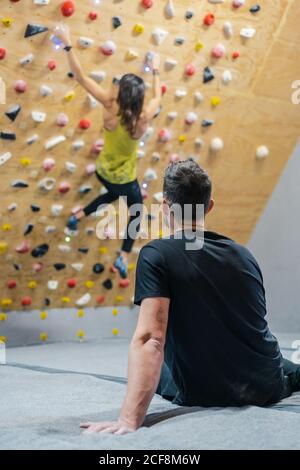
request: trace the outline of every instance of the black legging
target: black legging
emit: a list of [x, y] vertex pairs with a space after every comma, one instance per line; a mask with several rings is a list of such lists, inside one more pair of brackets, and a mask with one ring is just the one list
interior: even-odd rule
[[[103, 178], [96, 171], [96, 175], [99, 180], [106, 188], [108, 192], [99, 196], [84, 208], [83, 211], [87, 216], [97, 211], [100, 205], [108, 204], [116, 200], [121, 196], [127, 196], [127, 204], [130, 214], [130, 210], [133, 205], [140, 204], [140, 210], [130, 215], [125, 236], [122, 246], [122, 251], [129, 253], [132, 249], [134, 243], [140, 230], [140, 225], [142, 214], [143, 200], [139, 184], [137, 180], [124, 184], [117, 184], [111, 183]], [[135, 229], [129, 231], [130, 224]], [[134, 230], [134, 234], [130, 233]]]

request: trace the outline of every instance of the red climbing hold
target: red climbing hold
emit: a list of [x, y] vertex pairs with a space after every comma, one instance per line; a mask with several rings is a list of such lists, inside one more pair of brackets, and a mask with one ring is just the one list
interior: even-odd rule
[[234, 60], [240, 57], [240, 51], [235, 51], [232, 53], [232, 57]]
[[141, 0], [141, 5], [146, 9], [148, 9], [152, 7], [154, 2], [152, 1], [154, 0]]
[[69, 279], [67, 282], [67, 284], [69, 288], [73, 288], [76, 287], [77, 283], [76, 279]]
[[203, 22], [206, 26], [211, 26], [215, 21], [215, 15], [212, 13], [207, 13], [209, 14], [205, 15]]
[[164, 84], [161, 86], [161, 91], [163, 96], [167, 91], [167, 87], [166, 84]]
[[72, 16], [75, 10], [75, 6], [73, 1], [65, 1], [61, 6], [61, 11], [63, 15], [63, 16], [68, 17]]
[[103, 304], [105, 300], [105, 297], [102, 295], [98, 295], [100, 296], [97, 296], [96, 300], [98, 304]]
[[71, 187], [70, 183], [66, 182], [61, 182], [63, 183], [60, 183], [58, 190], [61, 194], [64, 194], [70, 191]]
[[56, 69], [56, 65], [57, 65], [55, 60], [50, 60], [48, 63], [48, 67], [50, 71], [51, 69], [51, 71], [55, 69]]
[[5, 58], [6, 54], [6, 49], [1, 47], [0, 50], [0, 60], [3, 60]]
[[196, 72], [196, 68], [194, 64], [190, 64], [186, 66], [185, 72], [187, 76], [193, 76]]
[[25, 297], [23, 297], [21, 301], [22, 306], [29, 306], [32, 304], [32, 300], [31, 297], [27, 296]]
[[80, 120], [79, 127], [84, 130], [90, 129], [89, 128], [91, 125], [91, 121], [89, 119], [85, 119], [85, 118]]
[[24, 93], [26, 91], [27, 87], [27, 85], [25, 81], [23, 80], [17, 80], [15, 84], [15, 91], [19, 93]]
[[130, 280], [128, 279], [122, 279], [121, 281], [120, 279], [119, 286], [119, 287], [123, 288], [127, 288], [130, 284]]
[[93, 21], [97, 19], [98, 17], [98, 16], [97, 12], [90, 12], [88, 16], [89, 16], [89, 19]]
[[13, 289], [16, 288], [17, 284], [15, 280], [8, 280], [7, 282], [7, 286], [9, 289]]

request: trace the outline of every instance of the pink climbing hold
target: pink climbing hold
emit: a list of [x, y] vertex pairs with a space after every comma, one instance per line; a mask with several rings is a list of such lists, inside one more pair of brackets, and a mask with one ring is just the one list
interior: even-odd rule
[[48, 172], [49, 171], [50, 171], [54, 168], [55, 164], [55, 160], [52, 158], [47, 158], [43, 161], [43, 165], [42, 165], [44, 170]]
[[42, 263], [38, 262], [39, 263], [35, 263], [33, 266], [33, 271], [36, 273], [41, 272], [43, 268], [44, 267]]
[[170, 163], [175, 163], [180, 161], [181, 159], [180, 155], [175, 153], [173, 155], [172, 153], [169, 159]]
[[73, 1], [65, 1], [61, 6], [61, 14], [62, 12], [63, 16], [68, 17], [72, 16], [75, 11], [75, 6]]
[[85, 130], [89, 129], [91, 125], [91, 121], [88, 119], [85, 118], [81, 119], [79, 123], [79, 127], [84, 130]]
[[159, 141], [164, 143], [170, 141], [171, 139], [171, 133], [168, 129], [164, 128], [160, 130], [159, 135]]
[[93, 163], [91, 163], [87, 165], [86, 168], [86, 173], [89, 175], [93, 175], [95, 173], [96, 169], [96, 165]]
[[217, 58], [222, 58], [224, 55], [226, 50], [224, 45], [222, 44], [216, 44], [218, 45], [214, 46], [211, 53], [212, 57]]
[[28, 253], [30, 249], [30, 245], [28, 240], [24, 240], [21, 244], [16, 247], [16, 252], [23, 254]]
[[27, 89], [27, 84], [24, 80], [20, 79], [21, 80], [17, 80], [15, 84], [15, 91], [19, 93], [24, 93]]
[[232, 1], [232, 5], [234, 8], [238, 8], [244, 5], [245, 1], [246, 0], [234, 0]]
[[100, 48], [101, 52], [106, 56], [110, 56], [113, 55], [116, 50], [116, 46], [114, 42], [110, 40], [107, 40]]
[[61, 182], [59, 185], [58, 189], [59, 193], [64, 194], [70, 191], [71, 187], [70, 183], [66, 182]]
[[187, 76], [191, 76], [195, 75], [196, 71], [196, 68], [194, 64], [190, 64], [186, 66], [185, 73]]
[[69, 119], [67, 115], [63, 113], [60, 113], [57, 117], [56, 121], [58, 126], [61, 127], [63, 127], [67, 125], [69, 121]]
[[102, 150], [104, 146], [104, 139], [98, 139], [93, 145], [91, 151], [92, 154], [94, 154], [98, 155]]
[[2, 47], [0, 49], [0, 60], [3, 60], [5, 58], [6, 54], [6, 49]]

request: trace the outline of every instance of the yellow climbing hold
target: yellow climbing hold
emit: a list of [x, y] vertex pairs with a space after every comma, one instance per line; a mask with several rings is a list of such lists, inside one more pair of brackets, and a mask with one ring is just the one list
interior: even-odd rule
[[158, 237], [161, 238], [163, 237], [163, 231], [161, 228], [159, 231]]
[[178, 139], [180, 143], [181, 142], [182, 143], [186, 141], [186, 135], [182, 134], [183, 135], [180, 135]]
[[7, 337], [5, 336], [0, 336], [0, 343], [6, 343], [7, 339]]
[[221, 102], [221, 98], [218, 96], [213, 96], [211, 99], [211, 105], [214, 107], [218, 106]]
[[125, 55], [126, 60], [130, 61], [138, 58], [139, 54], [135, 51], [131, 49], [126, 52], [126, 57]]
[[72, 90], [68, 92], [64, 97], [66, 101], [71, 101], [73, 100], [75, 96], [75, 92]]
[[5, 231], [10, 231], [12, 228], [11, 224], [7, 223], [6, 223], [2, 225], [2, 230]]
[[22, 159], [21, 157], [20, 163], [21, 161], [21, 165], [25, 167], [30, 165], [32, 162], [32, 160], [31, 159], [27, 157], [23, 157]]
[[118, 314], [118, 310], [119, 309], [115, 308], [112, 310], [112, 314], [115, 316], [119, 315]]
[[7, 315], [4, 313], [0, 313], [0, 321], [3, 322], [7, 320]]
[[45, 320], [48, 316], [48, 313], [44, 311], [40, 312], [40, 318], [41, 320]]
[[11, 26], [13, 22], [12, 18], [6, 17], [2, 19], [2, 22], [4, 26], [9, 27]]
[[1, 305], [4, 307], [9, 307], [13, 303], [12, 299], [8, 298], [5, 298], [1, 300]]
[[77, 333], [77, 337], [81, 340], [84, 339], [85, 335], [85, 334], [84, 330], [80, 329]]
[[85, 286], [89, 289], [92, 289], [94, 286], [94, 281], [90, 280], [88, 280], [85, 282]]
[[99, 253], [102, 254], [106, 254], [108, 251], [107, 247], [100, 247], [99, 249]]
[[118, 336], [119, 332], [118, 328], [113, 328], [112, 333], [114, 336]]
[[79, 309], [77, 312], [77, 316], [80, 318], [84, 317], [85, 315], [85, 313], [83, 309]]
[[145, 28], [143, 24], [138, 23], [134, 26], [133, 30], [135, 34], [142, 34], [144, 32]]
[[129, 263], [128, 266], [128, 271], [131, 271], [135, 269], [135, 264], [133, 263]]
[[117, 295], [115, 299], [117, 303], [122, 302], [124, 299], [124, 297], [120, 295]]
[[48, 334], [45, 332], [41, 332], [40, 335], [40, 340], [43, 341], [47, 341], [48, 337]]
[[71, 299], [68, 297], [65, 296], [61, 298], [63, 304], [64, 303], [67, 304], [65, 303], [70, 303]]
[[198, 52], [199, 52], [203, 49], [204, 45], [201, 41], [197, 41], [195, 45], [195, 51]]
[[0, 254], [2, 254], [6, 253], [8, 245], [6, 242], [2, 241], [0, 241]]
[[35, 289], [37, 286], [37, 282], [33, 280], [28, 283], [28, 287], [31, 289]]

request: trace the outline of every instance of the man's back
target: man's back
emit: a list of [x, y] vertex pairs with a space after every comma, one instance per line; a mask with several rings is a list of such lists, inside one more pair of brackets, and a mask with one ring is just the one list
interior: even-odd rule
[[169, 319], [165, 351], [165, 361], [171, 372], [178, 390], [174, 401], [179, 404], [188, 405], [218, 406], [255, 404], [262, 405], [277, 401], [281, 394], [283, 386], [283, 375], [281, 354], [276, 340], [271, 334], [265, 319], [266, 311], [263, 281], [259, 266], [249, 251], [226, 237], [210, 232], [204, 232], [203, 248], [195, 250], [186, 250], [186, 244], [191, 242], [183, 237], [157, 240], [151, 242], [141, 250], [137, 271], [137, 281], [135, 303], [140, 304], [143, 299], [149, 297], [170, 297]]

